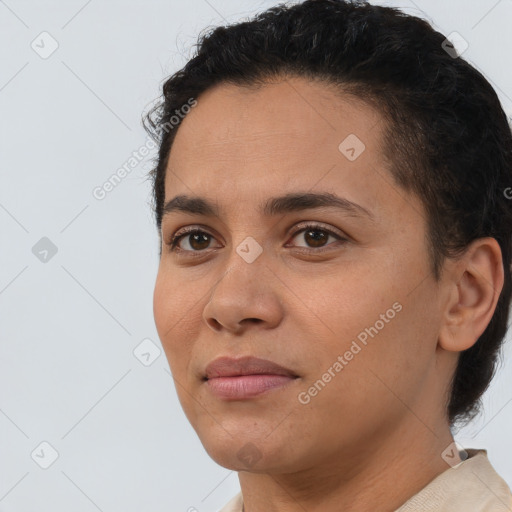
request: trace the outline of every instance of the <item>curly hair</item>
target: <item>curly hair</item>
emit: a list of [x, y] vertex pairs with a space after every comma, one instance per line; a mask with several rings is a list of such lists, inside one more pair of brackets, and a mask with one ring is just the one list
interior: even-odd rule
[[398, 186], [420, 198], [427, 212], [427, 235], [432, 275], [439, 281], [445, 259], [461, 255], [471, 242], [481, 237], [494, 237], [500, 245], [505, 276], [504, 283], [493, 317], [483, 333], [472, 347], [461, 352], [446, 401], [449, 424], [468, 422], [482, 410], [481, 398], [496, 372], [499, 352], [506, 335], [511, 295], [511, 249], [512, 213], [506, 191], [512, 183], [512, 135], [508, 121], [495, 91], [482, 74], [461, 57], [446, 50], [446, 38], [424, 20], [390, 7], [374, 6], [358, 0], [307, 0], [295, 5], [280, 4], [245, 21], [207, 30], [199, 36], [194, 57], [164, 82], [162, 98], [143, 116], [144, 129], [160, 145], [154, 167], [149, 173], [153, 186], [153, 207], [159, 234], [161, 229], [166, 166], [173, 141], [184, 116], [176, 115], [204, 92], [221, 82], [250, 87], [262, 85], [274, 78], [297, 76], [335, 86], [339, 91], [362, 99], [377, 109], [386, 121], [382, 153]]

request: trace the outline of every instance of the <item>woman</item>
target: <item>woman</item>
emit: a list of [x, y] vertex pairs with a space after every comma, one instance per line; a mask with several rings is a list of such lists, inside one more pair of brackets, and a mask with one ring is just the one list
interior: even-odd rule
[[394, 9], [338, 0], [308, 0], [296, 5], [274, 7], [250, 21], [219, 28], [201, 38], [196, 55], [164, 84], [162, 102], [146, 116], [146, 127], [159, 143], [158, 161], [152, 173], [156, 221], [161, 240], [160, 264], [154, 292], [154, 317], [185, 414], [210, 456], [220, 465], [238, 471], [242, 491], [223, 508], [223, 512], [314, 511], [511, 511], [511, 490], [493, 468], [484, 450], [455, 445], [452, 429], [477, 414], [481, 397], [492, 377], [497, 354], [506, 333], [511, 287], [512, 214], [505, 190], [512, 181], [512, 135], [496, 94], [484, 77], [459, 56], [451, 43], [424, 21]]

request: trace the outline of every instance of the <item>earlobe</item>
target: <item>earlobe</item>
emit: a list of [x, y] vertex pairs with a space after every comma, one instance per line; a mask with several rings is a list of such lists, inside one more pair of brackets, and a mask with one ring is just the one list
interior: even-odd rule
[[504, 283], [504, 275], [501, 250], [499, 244], [494, 238], [487, 237], [475, 240], [469, 247], [464, 255], [460, 258], [447, 278], [448, 296], [443, 313], [444, 321], [439, 336], [439, 346], [448, 351], [462, 351], [472, 347], [485, 330], [492, 318]]

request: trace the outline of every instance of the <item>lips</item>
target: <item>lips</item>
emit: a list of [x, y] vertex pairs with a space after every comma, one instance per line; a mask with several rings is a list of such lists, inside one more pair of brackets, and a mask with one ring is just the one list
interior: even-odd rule
[[255, 399], [266, 396], [270, 392], [275, 392], [286, 389], [299, 377], [290, 369], [271, 361], [250, 356], [237, 359], [226, 357], [221, 357], [213, 361], [206, 367], [203, 381], [211, 393], [219, 399], [230, 401]]
[[281, 375], [295, 378], [299, 376], [290, 369], [271, 361], [250, 356], [246, 356], [241, 358], [236, 359], [228, 357], [219, 357], [207, 365], [204, 376], [204, 380], [222, 377], [230, 377], [252, 375]]

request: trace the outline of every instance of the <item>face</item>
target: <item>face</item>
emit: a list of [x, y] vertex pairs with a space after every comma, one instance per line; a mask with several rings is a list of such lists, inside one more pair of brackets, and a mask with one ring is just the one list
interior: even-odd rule
[[[214, 213], [198, 208], [198, 201], [179, 208], [169, 208], [162, 221], [163, 248], [154, 293], [154, 315], [157, 329], [168, 360], [182, 408], [210, 456], [219, 464], [236, 470], [292, 472], [334, 460], [356, 460], [358, 454], [375, 449], [390, 432], [438, 410], [444, 382], [436, 370], [436, 347], [441, 315], [438, 287], [430, 273], [426, 240], [426, 217], [420, 200], [400, 189], [391, 176], [380, 147], [385, 125], [380, 113], [356, 98], [336, 92], [325, 84], [292, 78], [256, 89], [220, 84], [202, 95], [180, 127], [170, 153], [165, 184], [165, 203], [180, 195], [203, 199], [216, 209]], [[262, 378], [259, 385], [276, 385], [263, 392], [249, 394], [256, 381], [246, 385], [246, 395], [222, 395], [204, 378], [206, 365], [220, 356], [236, 358], [251, 356], [271, 361], [291, 370], [296, 378]], [[308, 200], [271, 201], [296, 194], [311, 194]], [[327, 203], [325, 194], [342, 200], [341, 207]], [[174, 248], [169, 244], [174, 235], [180, 236]]]

